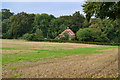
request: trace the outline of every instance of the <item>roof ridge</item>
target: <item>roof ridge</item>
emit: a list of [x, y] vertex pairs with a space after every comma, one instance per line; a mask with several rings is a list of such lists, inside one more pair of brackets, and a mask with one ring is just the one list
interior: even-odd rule
[[62, 35], [62, 34], [66, 32], [64, 31], [68, 31], [71, 35], [75, 35], [75, 33], [70, 29], [66, 29], [60, 34], [58, 35]]

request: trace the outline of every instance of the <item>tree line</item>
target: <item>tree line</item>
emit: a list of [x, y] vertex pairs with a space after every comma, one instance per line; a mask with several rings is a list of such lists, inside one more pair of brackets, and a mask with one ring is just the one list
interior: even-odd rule
[[[1, 18], [2, 30], [2, 38], [5, 39], [19, 39], [34, 40], [38, 40], [47, 38], [48, 39], [55, 39], [55, 37], [59, 35], [61, 32], [65, 30], [67, 26], [76, 34], [76, 37], [73, 39], [72, 40], [82, 41], [97, 42], [112, 42], [116, 43], [119, 42], [119, 29], [120, 31], [119, 23], [120, 19], [119, 10], [120, 12], [119, 2], [115, 3], [115, 2], [106, 3], [102, 2], [86, 2], [83, 6], [83, 10], [86, 16], [82, 15], [79, 11], [76, 11], [74, 14], [65, 16], [55, 17], [54, 15], [50, 15], [45, 13], [41, 14], [29, 14], [25, 12], [21, 12], [17, 14], [15, 14], [8, 9], [2, 9], [0, 13], [2, 20]], [[93, 16], [94, 16], [94, 18], [90, 18]], [[63, 39], [65, 38], [60, 38]], [[66, 38], [65, 40], [67, 40]], [[110, 15], [111, 14], [113, 15]]]

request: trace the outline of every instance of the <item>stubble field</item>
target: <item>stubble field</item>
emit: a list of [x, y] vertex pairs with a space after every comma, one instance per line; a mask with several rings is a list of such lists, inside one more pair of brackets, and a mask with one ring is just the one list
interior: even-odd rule
[[113, 46], [95, 45], [88, 44], [68, 43], [62, 43], [42, 42], [34, 42], [19, 40], [4, 40], [6, 39], [2, 40], [2, 77], [5, 78], [114, 78], [118, 77], [118, 48], [117, 46]]

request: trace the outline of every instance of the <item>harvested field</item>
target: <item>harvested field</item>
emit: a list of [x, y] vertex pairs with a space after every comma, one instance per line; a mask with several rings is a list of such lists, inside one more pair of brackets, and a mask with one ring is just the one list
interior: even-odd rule
[[3, 66], [3, 70], [2, 74], [3, 78], [114, 78], [118, 77], [118, 47], [116, 46], [110, 46], [96, 45], [86, 44], [66, 43], [61, 43], [41, 42], [30, 42], [19, 40], [3, 40], [2, 46], [3, 54], [3, 63], [2, 68]]

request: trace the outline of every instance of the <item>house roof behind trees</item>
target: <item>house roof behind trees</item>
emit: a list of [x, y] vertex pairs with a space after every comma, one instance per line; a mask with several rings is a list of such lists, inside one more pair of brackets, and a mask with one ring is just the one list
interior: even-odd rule
[[65, 30], [60, 34], [58, 35], [62, 35], [66, 32], [68, 32], [71, 36], [75, 36], [75, 34], [71, 29], [70, 30], [68, 26], [66, 30]]

